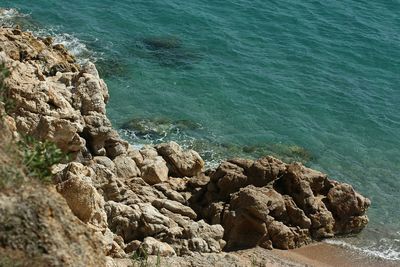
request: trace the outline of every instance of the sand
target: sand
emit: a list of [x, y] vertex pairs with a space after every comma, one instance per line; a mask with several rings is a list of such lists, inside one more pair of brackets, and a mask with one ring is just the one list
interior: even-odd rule
[[396, 267], [400, 266], [400, 261], [392, 261], [370, 256], [354, 251], [347, 250], [341, 247], [324, 243], [318, 243], [296, 249], [287, 251], [281, 250], [272, 250], [272, 254], [283, 260], [282, 265], [286, 267], [286, 261], [291, 261], [296, 265], [325, 267], [331, 266], [350, 267], [356, 266], [371, 267]]

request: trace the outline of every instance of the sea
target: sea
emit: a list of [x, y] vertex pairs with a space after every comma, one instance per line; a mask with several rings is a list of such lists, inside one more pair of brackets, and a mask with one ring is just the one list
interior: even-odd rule
[[38, 36], [54, 36], [54, 42], [64, 44], [76, 57], [79, 63], [95, 62], [109, 89], [108, 116], [119, 132], [135, 146], [172, 140], [200, 152], [211, 168], [222, 160], [231, 157], [255, 158], [270, 154], [287, 161], [299, 161], [310, 167], [326, 173], [332, 178], [352, 184], [356, 190], [371, 199], [372, 205], [368, 212], [370, 223], [361, 234], [337, 238], [326, 241], [370, 256], [400, 261], [400, 0], [357, 1], [237, 0], [155, 0], [151, 1], [135, 0], [68, 0], [0, 0], [0, 25], [18, 25]]

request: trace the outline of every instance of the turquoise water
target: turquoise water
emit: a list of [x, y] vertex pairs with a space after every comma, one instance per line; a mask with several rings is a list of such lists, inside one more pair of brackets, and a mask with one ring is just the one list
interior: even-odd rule
[[[3, 23], [18, 23], [40, 35], [52, 34], [57, 36], [56, 41], [66, 44], [81, 61], [92, 60], [96, 62], [109, 87], [111, 98], [108, 108], [109, 117], [117, 127], [123, 127], [124, 123], [132, 118], [166, 122], [168, 130], [159, 135], [138, 136], [137, 131], [121, 130], [135, 144], [173, 139], [200, 150], [211, 163], [224, 157], [237, 155], [252, 156], [268, 151], [284, 158], [299, 158], [309, 166], [320, 170], [339, 180], [351, 183], [359, 191], [370, 198], [373, 204], [369, 211], [371, 221], [368, 227], [361, 235], [334, 241], [372, 254], [392, 259], [400, 259], [400, 87], [400, 1], [310, 1], [306, 3], [290, 0], [272, 1], [252, 0], [200, 1], [157, 0], [153, 1], [112, 0], [94, 0], [90, 1], [0, 0], [0, 6], [17, 9], [19, 14], [11, 11], [2, 17]], [[183, 119], [185, 127], [175, 127]]]

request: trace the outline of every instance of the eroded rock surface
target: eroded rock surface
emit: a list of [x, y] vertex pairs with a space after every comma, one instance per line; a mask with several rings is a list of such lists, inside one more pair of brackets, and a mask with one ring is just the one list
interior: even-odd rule
[[287, 164], [273, 157], [265, 157], [258, 160], [234, 159], [222, 163], [214, 170], [204, 171], [204, 162], [197, 152], [184, 149], [174, 142], [135, 149], [119, 137], [106, 116], [105, 107], [109, 97], [106, 84], [99, 76], [95, 66], [89, 63], [84, 66], [77, 65], [74, 58], [60, 45], [36, 38], [32, 34], [8, 28], [0, 28], [0, 59], [11, 71], [11, 75], [7, 80], [7, 97], [16, 103], [8, 112], [15, 119], [15, 127], [19, 132], [55, 142], [64, 151], [73, 155], [73, 162], [53, 167], [54, 182], [58, 191], [65, 199], [72, 212], [102, 240], [104, 254], [115, 259], [107, 258], [109, 266], [127, 263], [123, 260], [139, 250], [145, 250], [148, 254], [179, 257], [190, 257], [197, 262], [196, 253], [209, 253], [210, 258], [225, 250], [255, 247], [289, 249], [305, 245], [315, 240], [341, 234], [356, 233], [362, 230], [369, 221], [365, 213], [371, 202], [359, 194], [349, 185], [330, 180], [326, 175], [297, 163]]

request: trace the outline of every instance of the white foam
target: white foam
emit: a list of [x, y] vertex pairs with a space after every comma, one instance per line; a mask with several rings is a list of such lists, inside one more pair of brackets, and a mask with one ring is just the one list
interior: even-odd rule
[[21, 17], [25, 17], [30, 15], [26, 14], [25, 14], [18, 12], [19, 11], [13, 8], [5, 9], [0, 8], [0, 21], [14, 19], [12, 18]]
[[95, 53], [88, 49], [85, 43], [78, 38], [72, 34], [64, 33], [57, 33], [57, 30], [51, 28], [49, 29], [41, 29], [33, 32], [35, 35], [43, 37], [48, 36], [53, 36], [53, 44], [60, 44], [64, 45], [71, 54], [77, 58], [78, 63], [82, 64], [90, 61], [95, 62], [96, 58]]
[[[76, 57], [79, 64], [85, 63], [89, 61], [96, 62], [99, 55], [88, 49], [85, 43], [78, 38], [72, 34], [64, 33], [60, 33], [60, 30], [56, 27], [51, 27], [44, 29], [38, 29], [32, 26], [27, 30], [31, 32], [36, 36], [43, 37], [52, 36], [54, 44], [61, 44], [65, 46], [72, 55]], [[0, 9], [0, 24], [11, 27], [15, 26], [13, 20], [13, 19], [25, 17], [29, 17], [29, 14], [20, 13], [17, 9], [12, 8], [6, 9]]]
[[323, 241], [327, 243], [345, 248], [361, 253], [365, 255], [380, 258], [387, 260], [391, 260], [395, 261], [400, 260], [400, 248], [392, 244], [394, 240], [390, 240], [382, 239], [380, 240], [379, 244], [369, 246], [361, 247], [356, 246], [348, 243], [342, 240], [334, 239], [328, 239]]

